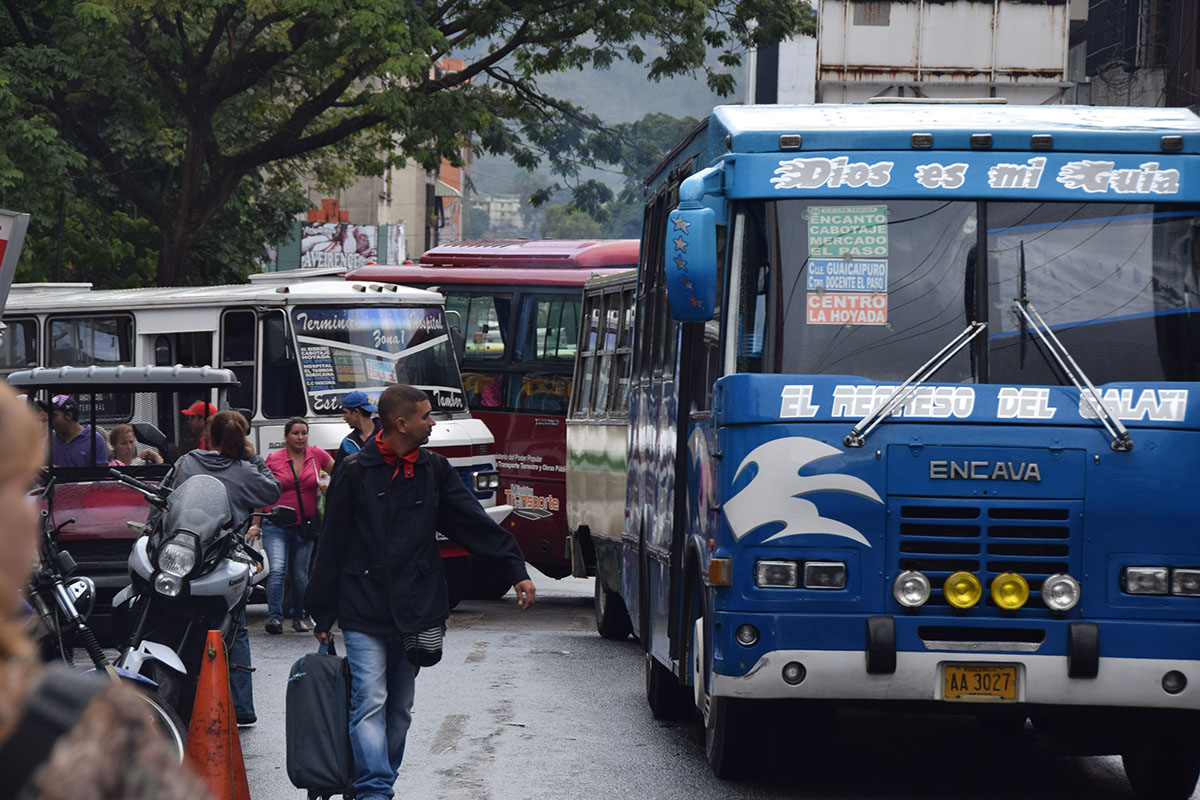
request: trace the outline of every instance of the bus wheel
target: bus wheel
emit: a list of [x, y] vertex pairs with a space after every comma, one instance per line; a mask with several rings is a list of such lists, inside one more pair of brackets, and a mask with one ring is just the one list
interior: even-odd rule
[[748, 721], [751, 715], [750, 701], [726, 697], [716, 697], [708, 696], [706, 700], [706, 711], [704, 723], [705, 745], [705, 754], [715, 777], [725, 780], [736, 779], [746, 774], [749, 768], [752, 749], [748, 744], [754, 731]]
[[690, 693], [687, 688], [679, 684], [674, 674], [647, 652], [645, 670], [646, 695], [652, 714], [657, 720], [685, 720], [691, 714], [692, 704]]
[[623, 640], [628, 637], [632, 630], [631, 622], [624, 602], [619, 594], [608, 589], [604, 586], [601, 578], [598, 574], [595, 578], [594, 593], [594, 609], [597, 629], [602, 638], [613, 640]]
[[1156, 730], [1131, 743], [1122, 756], [1127, 778], [1137, 797], [1161, 800], [1185, 800], [1193, 794], [1200, 772], [1200, 745], [1195, 738], [1193, 726], [1188, 722], [1194, 722], [1195, 715], [1189, 714], [1159, 725]]

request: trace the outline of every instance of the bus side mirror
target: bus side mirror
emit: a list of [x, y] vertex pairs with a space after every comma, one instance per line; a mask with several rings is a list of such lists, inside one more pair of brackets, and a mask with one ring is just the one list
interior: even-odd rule
[[447, 320], [447, 326], [450, 340], [458, 361], [461, 365], [465, 357], [465, 338], [461, 324], [461, 315], [458, 311], [446, 309], [445, 313]]
[[682, 322], [708, 321], [714, 317], [716, 300], [717, 265], [715, 212], [710, 208], [700, 207], [684, 208], [680, 207], [668, 214], [664, 258], [667, 294], [672, 318]]

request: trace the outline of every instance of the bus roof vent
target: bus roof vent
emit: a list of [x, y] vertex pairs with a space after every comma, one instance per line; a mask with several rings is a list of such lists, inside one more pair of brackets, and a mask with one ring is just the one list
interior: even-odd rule
[[365, 293], [366, 287], [361, 284], [355, 283], [350, 285], [354, 291], [356, 291]]
[[1182, 151], [1184, 142], [1182, 135], [1165, 135], [1161, 137], [1161, 149], [1164, 151]]
[[285, 294], [290, 293], [290, 288], [285, 285], [279, 286], [274, 290], [278, 293]]

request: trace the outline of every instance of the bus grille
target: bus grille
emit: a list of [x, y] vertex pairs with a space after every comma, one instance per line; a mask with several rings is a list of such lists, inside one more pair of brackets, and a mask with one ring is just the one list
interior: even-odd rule
[[1023, 576], [1030, 584], [1031, 598], [1018, 615], [1051, 615], [1041, 602], [1040, 589], [1045, 578], [1060, 571], [1079, 577], [1079, 555], [1075, 546], [1081, 528], [1082, 502], [1074, 501], [987, 500], [978, 502], [934, 499], [891, 498], [889, 541], [894, 543], [892, 575], [905, 570], [918, 570], [926, 574], [932, 585], [932, 597], [922, 608], [938, 614], [951, 610], [942, 593], [943, 580], [956, 571], [970, 571], [982, 581], [985, 599], [965, 613], [976, 616], [997, 616], [1004, 613], [992, 603], [989, 591], [991, 580], [998, 574], [1012, 571]]

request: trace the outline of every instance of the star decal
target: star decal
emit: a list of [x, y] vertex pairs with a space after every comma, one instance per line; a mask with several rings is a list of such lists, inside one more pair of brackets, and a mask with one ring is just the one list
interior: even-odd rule
[[686, 235], [689, 231], [690, 226], [692, 223], [683, 219], [682, 217], [677, 217], [672, 220], [674, 226], [673, 230], [677, 231], [681, 231]]
[[690, 281], [685, 277], [681, 277], [680, 281], [686, 290], [691, 291], [694, 287], [694, 283]]
[[688, 245], [687, 241], [681, 237], [677, 237], [673, 242], [677, 251], [685, 252]]
[[695, 297], [688, 298], [693, 306], [699, 308], [703, 308], [703, 302], [699, 298]]
[[682, 271], [686, 271], [687, 267], [686, 265], [687, 263], [685, 259], [681, 256], [676, 256], [675, 261], [678, 270]]

